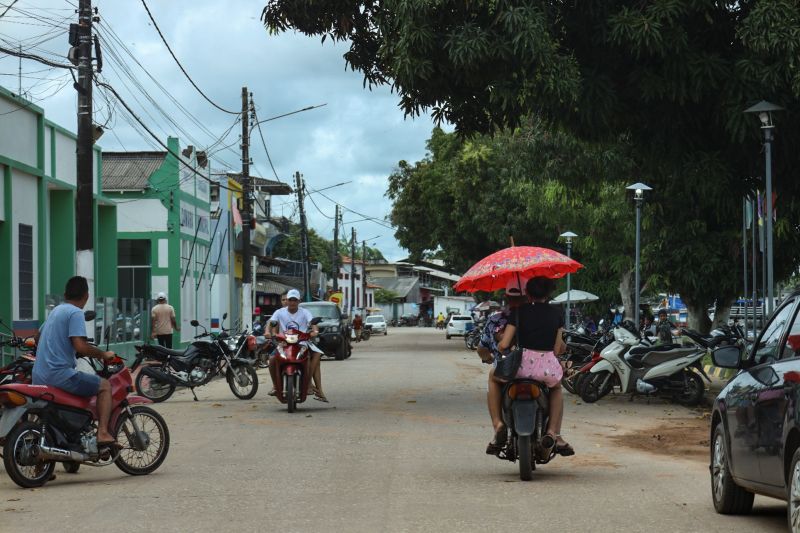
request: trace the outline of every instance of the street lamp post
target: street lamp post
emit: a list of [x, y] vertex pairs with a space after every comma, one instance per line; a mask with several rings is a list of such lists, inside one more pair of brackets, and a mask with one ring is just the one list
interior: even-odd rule
[[634, 318], [635, 326], [638, 330], [640, 324], [640, 271], [641, 213], [645, 190], [651, 192], [652, 188], [640, 182], [627, 186], [626, 189], [634, 191], [634, 198], [636, 205], [636, 232], [635, 255], [635, 285]]
[[766, 198], [766, 271], [767, 315], [771, 314], [774, 308], [774, 282], [773, 245], [773, 215], [771, 147], [773, 138], [774, 125], [772, 119], [772, 111], [782, 111], [784, 108], [766, 101], [761, 101], [743, 112], [758, 115], [764, 135]]
[[[565, 313], [565, 326], [568, 331], [570, 327], [571, 293], [571, 276], [568, 272], [567, 277], [567, 297]], [[578, 236], [578, 235], [570, 231], [566, 231], [559, 236], [564, 239], [565, 239], [567, 247], [567, 256], [571, 258], [571, 253], [572, 239]]]

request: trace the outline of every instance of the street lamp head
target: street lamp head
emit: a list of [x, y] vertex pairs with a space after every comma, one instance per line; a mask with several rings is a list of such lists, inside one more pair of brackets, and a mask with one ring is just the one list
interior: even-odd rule
[[784, 108], [775, 104], [766, 101], [762, 101], [745, 110], [744, 112], [757, 115], [762, 125], [761, 128], [770, 128], [774, 127], [772, 119], [772, 113], [775, 112], [784, 110]]
[[572, 239], [576, 237], [578, 237], [578, 235], [570, 231], [567, 231], [563, 233], [558, 237], [565, 239], [567, 243], [571, 243]]
[[634, 191], [634, 196], [635, 200], [639, 201], [643, 200], [644, 192], [653, 190], [652, 188], [645, 184], [640, 182], [627, 186], [626, 189]]

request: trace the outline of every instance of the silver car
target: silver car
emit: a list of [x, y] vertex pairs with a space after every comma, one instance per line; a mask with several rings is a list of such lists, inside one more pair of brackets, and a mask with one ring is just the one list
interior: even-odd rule
[[388, 334], [387, 329], [387, 324], [383, 315], [371, 315], [366, 317], [365, 322], [366, 325], [370, 325], [372, 329], [371, 330], [373, 334], [382, 333], [386, 336]]

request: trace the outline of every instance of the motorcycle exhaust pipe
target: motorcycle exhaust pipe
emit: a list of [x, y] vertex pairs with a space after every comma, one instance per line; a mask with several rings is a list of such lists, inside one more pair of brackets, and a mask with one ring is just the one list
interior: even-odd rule
[[81, 452], [72, 451], [48, 446], [37, 445], [33, 445], [32, 454], [39, 459], [45, 461], [65, 461], [84, 462], [88, 460], [89, 456]]
[[645, 394], [651, 394], [656, 392], [657, 388], [651, 384], [646, 382], [641, 379], [637, 379], [636, 385], [636, 389], [638, 393]]
[[147, 366], [143, 366], [140, 372], [160, 382], [175, 385], [181, 385], [180, 381], [175, 377], [170, 374], [166, 373], [159, 369]]

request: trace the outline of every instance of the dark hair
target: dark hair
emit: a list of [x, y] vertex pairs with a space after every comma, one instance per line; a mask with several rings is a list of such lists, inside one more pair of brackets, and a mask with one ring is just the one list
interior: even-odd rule
[[659, 310], [657, 314], [659, 316], [663, 314], [664, 316], [668, 315], [667, 311], [663, 309], [661, 310]]
[[68, 280], [65, 287], [64, 298], [67, 300], [74, 301], [79, 300], [88, 294], [89, 290], [87, 279], [81, 276], [74, 276]]
[[551, 279], [543, 277], [536, 277], [529, 279], [526, 285], [526, 291], [531, 298], [538, 299], [548, 297], [555, 290], [555, 282]]

